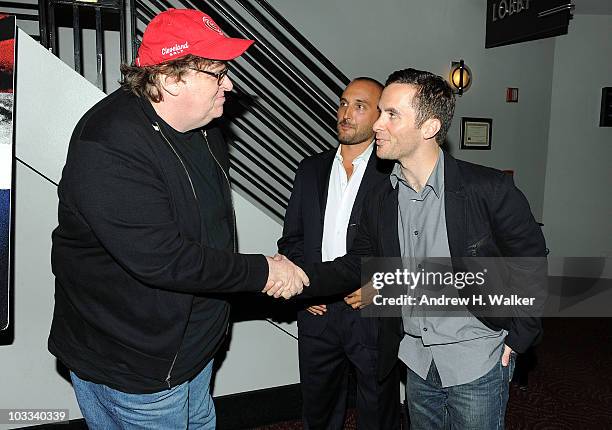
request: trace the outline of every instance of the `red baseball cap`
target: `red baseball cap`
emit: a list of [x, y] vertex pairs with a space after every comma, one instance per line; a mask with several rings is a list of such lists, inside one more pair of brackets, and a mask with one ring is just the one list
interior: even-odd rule
[[191, 54], [201, 57], [214, 60], [231, 60], [241, 55], [254, 41], [246, 39], [232, 38], [225, 36], [217, 24], [207, 15], [199, 10], [185, 9], [175, 9], [171, 8], [157, 15], [148, 25], [145, 30], [135, 63], [136, 67], [155, 65]]

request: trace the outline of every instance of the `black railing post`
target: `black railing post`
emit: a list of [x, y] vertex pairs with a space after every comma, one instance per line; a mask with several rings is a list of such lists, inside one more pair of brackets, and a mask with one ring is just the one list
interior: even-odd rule
[[83, 75], [82, 66], [81, 56], [82, 46], [81, 32], [80, 23], [80, 14], [79, 7], [75, 2], [72, 6], [73, 30], [74, 64], [75, 71], [80, 74]]
[[96, 74], [96, 81], [97, 85], [101, 90], [105, 90], [104, 73], [104, 57], [103, 53], [104, 45], [104, 32], [102, 26], [102, 12], [100, 8], [96, 6], [95, 11], [96, 41]]

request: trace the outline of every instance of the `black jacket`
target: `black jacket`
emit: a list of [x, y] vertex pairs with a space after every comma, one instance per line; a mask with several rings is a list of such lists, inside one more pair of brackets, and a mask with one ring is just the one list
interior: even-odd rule
[[[334, 148], [303, 160], [300, 164], [296, 173], [292, 192], [284, 219], [283, 237], [278, 241], [279, 252], [297, 263], [314, 263], [322, 261], [322, 239], [330, 175], [337, 148]], [[346, 250], [350, 249], [357, 233], [365, 197], [372, 187], [377, 187], [382, 180], [387, 180], [393, 164], [377, 158], [374, 150], [370, 157], [350, 214], [346, 237]], [[325, 329], [328, 319], [328, 313], [315, 316], [305, 311], [299, 311], [298, 316], [299, 330], [311, 335], [318, 335]], [[331, 299], [317, 299], [318, 303], [328, 303]]]
[[[262, 290], [268, 275], [267, 263], [262, 255], [242, 255], [210, 248], [202, 240], [199, 206], [186, 169], [152, 113], [151, 104], [120, 89], [97, 104], [84, 115], [73, 132], [59, 188], [59, 225], [53, 233], [52, 268], [56, 278], [55, 307], [48, 349], [76, 373], [96, 382], [108, 384], [104, 375], [119, 369], [148, 381], [147, 391], [154, 391], [183, 382], [173, 379], [172, 370], [190, 314], [194, 294]], [[211, 128], [207, 133], [212, 151], [226, 173], [229, 167], [227, 149], [219, 131]], [[85, 370], [93, 365], [99, 369], [95, 376]], [[125, 385], [112, 388], [131, 391], [127, 380]]]
[[[514, 185], [512, 177], [500, 171], [455, 159], [446, 153], [444, 159], [445, 206], [447, 234], [453, 266], [463, 257], [541, 257], [531, 260], [534, 266], [521, 268], [515, 272], [521, 274], [521, 288], [541, 302], [546, 295], [546, 246], [540, 227], [534, 219], [526, 198]], [[400, 250], [397, 227], [398, 189], [393, 189], [389, 180], [383, 186], [375, 188], [367, 197], [358, 234], [348, 254], [331, 262], [318, 264], [306, 264], [305, 268], [312, 284], [304, 290], [304, 295], [312, 296], [335, 294], [355, 290], [360, 282], [360, 262], [362, 257], [400, 257]], [[475, 315], [486, 325], [494, 330], [505, 329], [509, 332], [504, 342], [517, 352], [524, 352], [541, 334], [541, 320], [533, 315], [520, 315], [504, 318], [491, 318]], [[399, 345], [403, 335], [402, 318], [382, 318], [381, 332], [379, 336], [380, 357], [378, 375], [381, 380], [396, 363]]]

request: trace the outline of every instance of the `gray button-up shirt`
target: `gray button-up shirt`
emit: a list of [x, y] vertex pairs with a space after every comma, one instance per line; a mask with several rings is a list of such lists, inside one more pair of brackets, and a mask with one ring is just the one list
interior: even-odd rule
[[[405, 335], [400, 343], [399, 357], [409, 368], [425, 380], [432, 361], [435, 361], [443, 387], [468, 383], [486, 374], [501, 357], [505, 332], [496, 332], [489, 329], [473, 316], [454, 317], [426, 316], [421, 309], [417, 315], [413, 315], [414, 308], [405, 305], [402, 310]], [[444, 153], [440, 150], [438, 160], [424, 188], [419, 193], [411, 188], [403, 176], [400, 163], [396, 164], [390, 178], [393, 188], [399, 185], [398, 198], [398, 231], [401, 255], [408, 262], [415, 264], [423, 257], [450, 257], [450, 252], [447, 235], [444, 196]], [[410, 267], [409, 270], [416, 271], [421, 267]]]

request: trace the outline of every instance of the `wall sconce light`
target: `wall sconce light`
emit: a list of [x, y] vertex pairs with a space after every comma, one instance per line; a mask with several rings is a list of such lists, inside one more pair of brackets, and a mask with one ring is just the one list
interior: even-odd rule
[[449, 78], [451, 84], [454, 88], [456, 93], [460, 96], [471, 86], [472, 80], [472, 75], [470, 70], [462, 59], [457, 62], [453, 61], [451, 64], [451, 68]]

